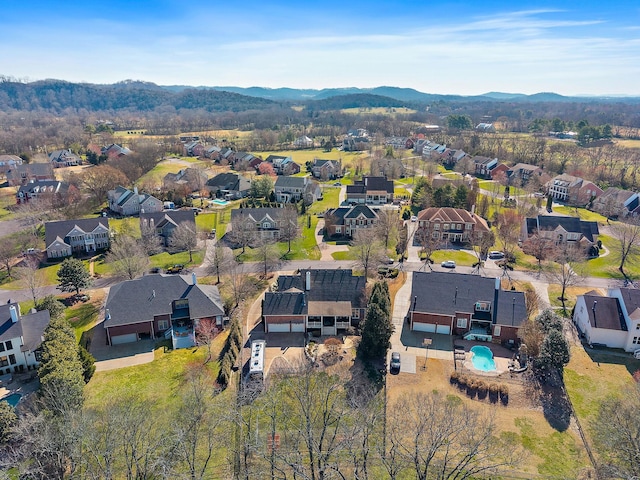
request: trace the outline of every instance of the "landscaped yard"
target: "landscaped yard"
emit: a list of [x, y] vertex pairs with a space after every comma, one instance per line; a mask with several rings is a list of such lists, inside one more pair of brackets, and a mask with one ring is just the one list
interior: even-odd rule
[[554, 205], [552, 209], [554, 213], [574, 217], [578, 217], [583, 220], [588, 221], [595, 221], [602, 225], [607, 223], [607, 218], [603, 216], [598, 213], [590, 211], [584, 208], [576, 208], [565, 206], [560, 206]]
[[99, 319], [97, 318], [104, 300], [104, 290], [93, 290], [91, 293], [91, 297], [88, 302], [78, 303], [70, 307], [65, 310], [65, 317], [70, 323], [75, 333], [77, 342], [79, 342], [83, 332], [90, 330]]
[[[567, 310], [571, 311], [576, 302], [579, 295], [583, 295], [588, 292], [594, 290], [593, 288], [577, 286], [566, 287], [565, 295], [566, 299], [565, 304]], [[552, 307], [562, 307], [562, 303], [559, 298], [562, 290], [561, 285], [555, 284], [550, 284], [548, 287], [548, 296]], [[605, 292], [600, 291], [600, 294], [604, 294]], [[594, 289], [597, 291], [600, 289]]]
[[203, 261], [205, 252], [202, 250], [192, 252], [193, 262], [189, 263], [189, 252], [182, 252], [172, 253], [164, 252], [150, 257], [151, 264], [153, 267], [166, 268], [173, 265], [180, 264], [187, 266], [199, 266]]
[[477, 258], [473, 255], [467, 252], [462, 251], [458, 250], [438, 250], [432, 253], [431, 258], [435, 264], [439, 264], [444, 261], [451, 260], [455, 261], [458, 266], [471, 266], [477, 262]]

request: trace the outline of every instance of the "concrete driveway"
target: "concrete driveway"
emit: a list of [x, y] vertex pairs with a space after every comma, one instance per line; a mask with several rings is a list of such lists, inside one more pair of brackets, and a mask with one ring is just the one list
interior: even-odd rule
[[107, 345], [106, 332], [102, 322], [94, 326], [90, 331], [91, 342], [89, 346], [89, 351], [96, 359], [95, 365], [97, 371], [104, 371], [111, 370], [148, 363], [154, 361], [154, 349], [157, 341], [152, 340], [145, 340], [119, 345], [111, 346]]

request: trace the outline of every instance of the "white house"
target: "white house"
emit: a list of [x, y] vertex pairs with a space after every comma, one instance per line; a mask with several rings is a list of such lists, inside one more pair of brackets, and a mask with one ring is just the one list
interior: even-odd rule
[[61, 258], [70, 256], [74, 253], [86, 254], [109, 248], [110, 238], [109, 222], [107, 218], [99, 217], [101, 218], [95, 218], [50, 222], [45, 222], [45, 241], [47, 254], [47, 258]]
[[156, 198], [146, 193], [139, 194], [136, 186], [133, 191], [118, 185], [117, 189], [111, 190], [107, 193], [109, 208], [114, 212], [124, 216], [136, 215], [140, 213], [155, 213], [163, 210], [163, 202]]
[[578, 297], [574, 310], [573, 322], [589, 344], [600, 344], [612, 348], [620, 348], [628, 352], [633, 352], [640, 349], [640, 291], [635, 289], [621, 288], [609, 289], [607, 296], [600, 296], [592, 292]]
[[49, 310], [33, 311], [27, 315], [21, 315], [19, 303], [11, 303], [0, 305], [0, 374], [18, 373], [34, 369], [38, 366], [40, 359], [39, 350], [42, 340], [43, 333], [50, 320]]

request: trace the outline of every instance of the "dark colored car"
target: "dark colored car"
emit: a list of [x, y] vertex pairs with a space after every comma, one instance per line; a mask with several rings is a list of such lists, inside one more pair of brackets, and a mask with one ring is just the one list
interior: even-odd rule
[[391, 357], [389, 368], [391, 373], [399, 373], [401, 364], [401, 360], [400, 353], [398, 352], [392, 352]]

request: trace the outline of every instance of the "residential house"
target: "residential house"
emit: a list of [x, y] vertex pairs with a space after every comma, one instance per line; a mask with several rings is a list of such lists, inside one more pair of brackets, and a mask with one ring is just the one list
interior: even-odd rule
[[249, 195], [250, 187], [250, 180], [237, 173], [232, 173], [228, 172], [219, 174], [207, 181], [205, 187], [210, 193], [213, 196], [224, 198], [227, 200], [233, 200], [243, 198]]
[[216, 145], [215, 145], [208, 147], [205, 151], [204, 155], [205, 157], [213, 160], [217, 160], [219, 157], [220, 153], [222, 150], [222, 148]]
[[594, 199], [600, 196], [604, 191], [591, 182], [578, 177], [570, 176], [572, 175], [563, 174], [555, 177], [546, 184], [548, 194], [556, 201], [563, 202], [575, 206], [585, 206]]
[[474, 163], [475, 174], [480, 177], [487, 179], [491, 178], [491, 170], [495, 168], [498, 164], [498, 158], [491, 158], [483, 156], [474, 156], [472, 159]]
[[274, 170], [277, 175], [292, 175], [300, 173], [300, 165], [294, 162], [290, 156], [269, 155], [265, 160], [273, 165]]
[[312, 174], [316, 178], [318, 178], [323, 180], [334, 179], [342, 177], [342, 165], [340, 160], [329, 160], [314, 158], [311, 168]]
[[179, 136], [180, 143], [196, 142], [200, 141], [200, 136], [196, 135], [183, 135]]
[[430, 207], [419, 212], [417, 216], [418, 218], [418, 230], [414, 236], [414, 241], [419, 243], [430, 237], [435, 240], [440, 240], [444, 243], [449, 242], [478, 244], [483, 237], [492, 234], [487, 223], [482, 217], [463, 209], [448, 207]]
[[377, 224], [379, 217], [376, 211], [366, 205], [353, 205], [355, 206], [342, 207], [328, 210], [325, 214], [325, 223], [326, 235], [329, 237], [346, 237], [351, 239], [359, 229], [372, 228]]
[[107, 192], [108, 202], [110, 210], [118, 214], [125, 216], [137, 215], [141, 213], [148, 213], [159, 212], [163, 210], [163, 202], [149, 194], [145, 193], [139, 194], [137, 187], [134, 187], [133, 191], [119, 185], [116, 189]]
[[121, 282], [111, 287], [106, 301], [104, 326], [109, 346], [135, 342], [144, 339], [171, 338], [173, 348], [189, 348], [196, 345], [196, 333], [198, 325], [204, 321], [211, 321], [222, 330], [224, 318], [223, 304], [218, 289], [214, 285], [198, 285], [195, 273], [190, 276], [152, 274], [137, 279]]
[[422, 147], [422, 156], [427, 159], [435, 161], [439, 161], [445, 153], [447, 149], [446, 145], [435, 143], [429, 141]]
[[343, 151], [361, 151], [366, 150], [369, 144], [369, 140], [368, 136], [355, 136], [347, 135], [343, 140], [342, 147]]
[[181, 169], [176, 173], [167, 173], [164, 178], [163, 181], [164, 188], [168, 190], [174, 190], [180, 188], [185, 188], [192, 192], [200, 192], [204, 187], [208, 179], [207, 175], [203, 170], [195, 168], [184, 168], [186, 169]]
[[510, 185], [521, 187], [527, 184], [532, 177], [540, 177], [543, 175], [543, 171], [539, 166], [523, 163], [519, 163], [507, 169], [507, 177], [509, 180]]
[[41, 346], [44, 332], [50, 321], [49, 310], [36, 311], [32, 310], [27, 315], [22, 315], [19, 303], [9, 303], [0, 305], [0, 374], [18, 373], [37, 369], [41, 358]]
[[365, 176], [360, 180], [355, 180], [353, 185], [347, 185], [346, 190], [346, 202], [349, 203], [373, 205], [381, 205], [393, 202], [394, 190], [394, 184], [393, 180], [388, 180], [384, 177]]
[[266, 292], [262, 305], [262, 316], [266, 333], [287, 332], [308, 332], [320, 335], [336, 335], [358, 325], [360, 321], [364, 317], [367, 300], [365, 291], [366, 279], [362, 276], [354, 276], [351, 269], [303, 270], [299, 274], [278, 276], [276, 291]]
[[348, 130], [347, 135], [347, 136], [356, 137], [364, 137], [368, 138], [369, 137], [369, 133], [366, 129], [362, 128], [355, 128], [357, 129], [352, 129]]
[[277, 202], [287, 203], [292, 202], [298, 202], [303, 198], [307, 206], [321, 198], [322, 192], [318, 183], [309, 177], [278, 176], [274, 186], [275, 197]]
[[581, 335], [589, 345], [602, 345], [611, 348], [620, 348], [627, 352], [633, 352], [640, 349], [640, 290], [629, 288], [612, 288], [607, 291], [607, 296], [602, 296], [594, 291], [578, 296], [573, 314], [573, 321]]
[[184, 225], [192, 231], [195, 237], [196, 233], [195, 212], [192, 210], [172, 210], [168, 211], [151, 213], [140, 213], [140, 225], [141, 231], [145, 232], [154, 231], [162, 240], [163, 245], [167, 247], [172, 245], [171, 239], [174, 232], [178, 227]]
[[18, 165], [22, 165], [23, 161], [21, 158], [15, 155], [0, 154], [0, 174], [6, 175], [7, 171], [14, 168]]
[[109, 158], [118, 158], [129, 155], [132, 153], [130, 149], [121, 146], [117, 144], [111, 144], [101, 148], [101, 154], [106, 156]]
[[73, 254], [87, 254], [92, 253], [109, 248], [110, 242], [110, 234], [108, 218], [101, 217], [94, 218], [47, 222], [45, 224], [45, 241], [47, 256], [48, 259], [53, 259], [67, 257]]
[[28, 202], [29, 200], [36, 199], [48, 198], [55, 202], [60, 201], [69, 194], [70, 186], [68, 183], [59, 181], [32, 181], [24, 185], [20, 186], [16, 194], [17, 203], [19, 204]]
[[280, 233], [281, 225], [283, 221], [282, 217], [285, 210], [284, 208], [266, 207], [260, 208], [243, 208], [231, 210], [231, 221], [234, 226], [239, 226], [246, 231], [255, 231], [256, 233], [250, 244], [255, 244], [253, 240], [257, 240], [260, 238], [274, 241], [278, 241], [281, 235]]
[[313, 140], [310, 138], [306, 136], [300, 136], [295, 139], [293, 143], [294, 148], [301, 148], [299, 149], [308, 148], [313, 148], [314, 144]]
[[497, 180], [506, 179], [508, 175], [508, 171], [509, 169], [506, 165], [502, 163], [498, 163], [490, 172], [490, 176], [492, 180]]
[[262, 159], [250, 153], [244, 152], [234, 152], [232, 162], [233, 168], [237, 170], [249, 170], [256, 169], [259, 164], [262, 163]]
[[492, 123], [479, 123], [475, 128], [476, 132], [477, 131], [489, 133], [495, 133], [496, 129]]
[[80, 165], [82, 162], [81, 158], [69, 149], [65, 149], [61, 150], [57, 150], [49, 154], [49, 158], [54, 168], [57, 168]]
[[457, 163], [467, 156], [466, 152], [461, 149], [453, 149], [447, 148], [441, 156], [441, 160], [444, 166], [448, 169], [453, 169]]
[[484, 277], [476, 275], [447, 272], [413, 272], [411, 280], [411, 301], [407, 317], [412, 331], [435, 333], [449, 335], [462, 335], [469, 340], [480, 340], [511, 345], [519, 344], [519, 330], [527, 318], [527, 312], [524, 293], [510, 290], [502, 290], [499, 278]]
[[195, 141], [190, 141], [184, 144], [183, 148], [185, 156], [198, 157], [204, 156], [205, 148], [203, 144], [197, 140]]
[[22, 164], [16, 165], [8, 170], [6, 173], [7, 181], [10, 186], [15, 186], [24, 185], [33, 180], [44, 181], [54, 181], [55, 177], [51, 163], [32, 163], [28, 164]]
[[527, 239], [536, 234], [555, 245], [563, 245], [567, 244], [579, 247], [588, 252], [590, 256], [597, 256], [597, 247], [593, 248], [597, 243], [597, 238], [599, 234], [599, 230], [597, 222], [591, 221], [584, 221], [577, 217], [546, 215], [539, 215], [532, 218], [525, 218], [522, 228], [521, 237], [524, 241], [522, 246], [527, 250]]
[[637, 216], [640, 212], [640, 195], [636, 192], [619, 189], [614, 187], [611, 187], [606, 190], [592, 202], [591, 209], [592, 210], [610, 218], [615, 218], [619, 217], [624, 218], [630, 216]]
[[413, 148], [413, 142], [409, 137], [393, 136], [385, 139], [385, 146], [390, 146], [396, 150]]

